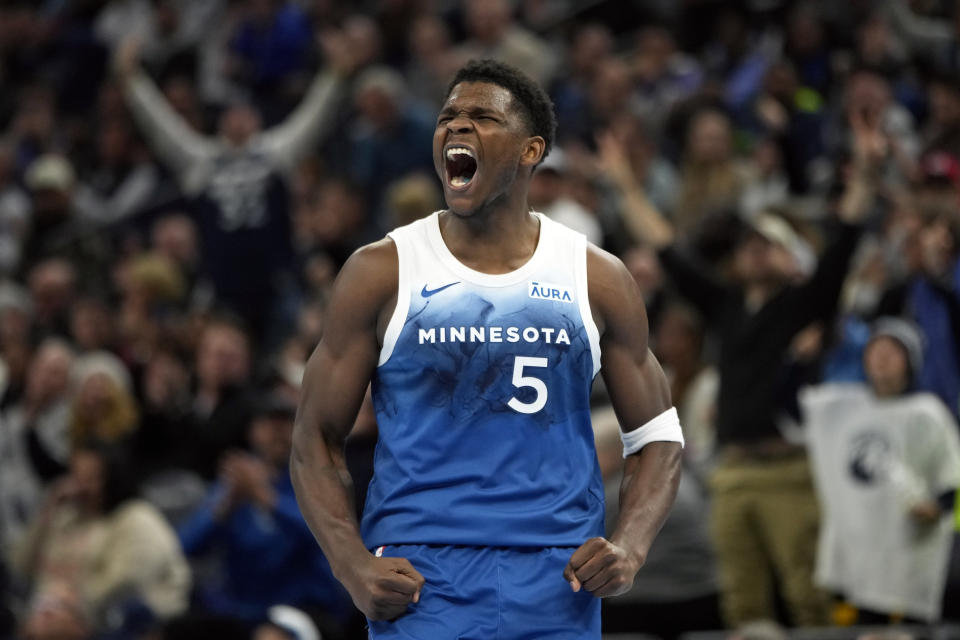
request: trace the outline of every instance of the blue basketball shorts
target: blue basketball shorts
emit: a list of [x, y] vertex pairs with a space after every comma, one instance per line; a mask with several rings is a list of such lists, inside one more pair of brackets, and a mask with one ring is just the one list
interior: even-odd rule
[[563, 576], [563, 570], [576, 548], [558, 547], [536, 549], [419, 545], [388, 545], [381, 550], [384, 557], [404, 557], [425, 577], [425, 583], [418, 603], [409, 605], [406, 613], [393, 621], [369, 621], [369, 638], [374, 640], [600, 640], [600, 600], [585, 590], [575, 593]]

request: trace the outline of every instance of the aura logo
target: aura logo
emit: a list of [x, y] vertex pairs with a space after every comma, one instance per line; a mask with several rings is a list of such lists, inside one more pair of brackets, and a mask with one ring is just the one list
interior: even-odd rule
[[570, 288], [548, 283], [538, 282], [531, 281], [528, 285], [528, 293], [529, 297], [539, 299], [569, 303], [573, 303], [574, 299]]

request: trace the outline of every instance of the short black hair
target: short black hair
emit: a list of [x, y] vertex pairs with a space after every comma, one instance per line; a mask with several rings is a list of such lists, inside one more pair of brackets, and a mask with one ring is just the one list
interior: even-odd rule
[[533, 135], [542, 137], [546, 143], [541, 160], [547, 156], [554, 143], [557, 125], [552, 101], [540, 85], [518, 69], [502, 62], [490, 59], [470, 60], [457, 72], [447, 89], [444, 99], [448, 98], [454, 87], [463, 82], [481, 82], [495, 84], [510, 92], [518, 106], [529, 130]]
[[133, 464], [130, 451], [120, 443], [110, 443], [99, 440], [91, 440], [77, 444], [73, 453], [89, 453], [98, 457], [103, 466], [103, 486], [102, 507], [105, 514], [110, 514], [118, 507], [139, 495], [139, 480]]

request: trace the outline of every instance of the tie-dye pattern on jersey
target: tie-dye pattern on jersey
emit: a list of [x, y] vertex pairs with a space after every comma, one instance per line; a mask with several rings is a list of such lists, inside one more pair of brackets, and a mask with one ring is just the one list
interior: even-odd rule
[[603, 490], [593, 442], [589, 408], [590, 389], [599, 365], [599, 343], [586, 298], [586, 243], [584, 238], [542, 216], [538, 248], [529, 262], [515, 272], [499, 275], [480, 274], [459, 263], [445, 247], [436, 214], [391, 233], [400, 258], [400, 287], [397, 310], [388, 330], [372, 389], [380, 436], [363, 519], [364, 538], [368, 547], [402, 543], [497, 546], [577, 546], [591, 536], [602, 535]]

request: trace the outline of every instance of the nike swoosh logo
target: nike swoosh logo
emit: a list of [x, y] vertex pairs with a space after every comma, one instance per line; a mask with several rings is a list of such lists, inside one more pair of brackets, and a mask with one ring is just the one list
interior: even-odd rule
[[430, 291], [425, 284], [421, 292], [421, 296], [425, 298], [429, 297], [459, 283], [458, 281], [437, 288]]

